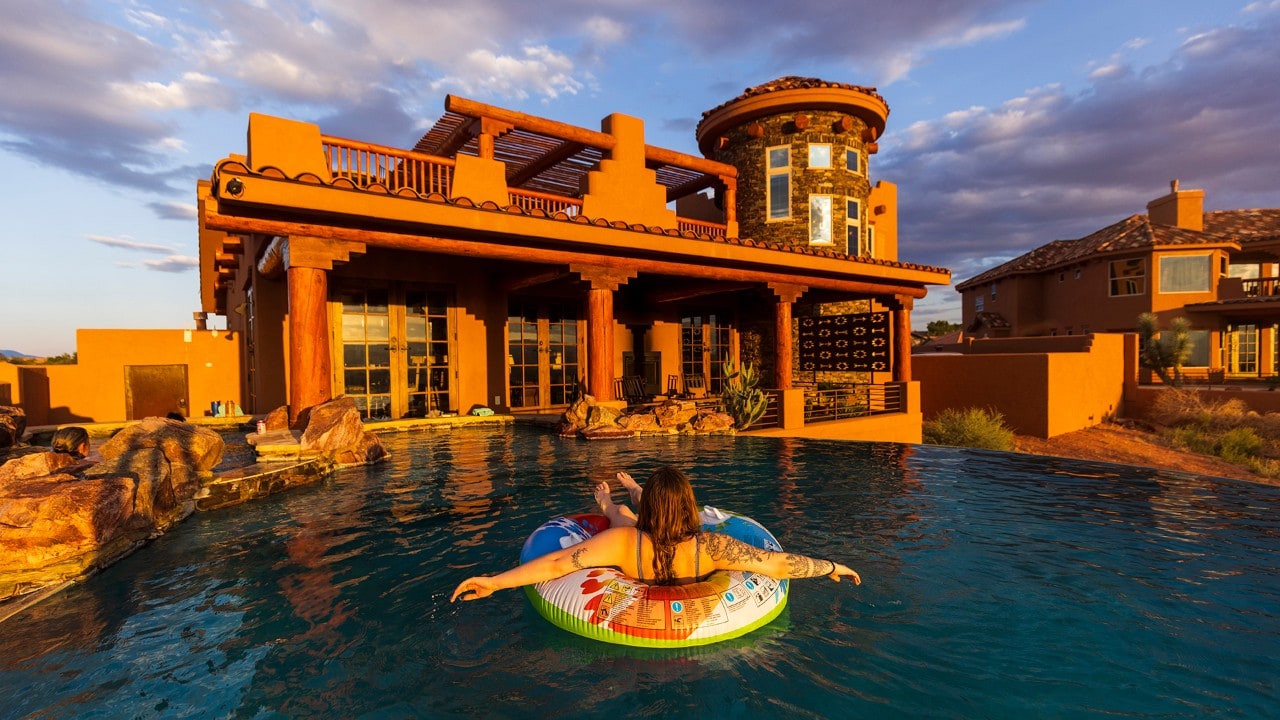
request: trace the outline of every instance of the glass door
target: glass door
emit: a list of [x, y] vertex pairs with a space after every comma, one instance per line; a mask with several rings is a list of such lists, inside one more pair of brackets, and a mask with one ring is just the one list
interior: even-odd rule
[[449, 294], [445, 291], [393, 286], [389, 288], [350, 288], [340, 291], [336, 299], [340, 307], [341, 364], [337, 371], [343, 393], [353, 398], [364, 420], [381, 420], [408, 417], [430, 417], [454, 411], [450, 357]]
[[1229, 342], [1228, 355], [1228, 372], [1232, 374], [1243, 374], [1256, 375], [1258, 371], [1258, 326], [1251, 324], [1230, 326], [1228, 337]]
[[723, 363], [726, 358], [730, 359], [734, 357], [732, 328], [715, 314], [691, 315], [683, 317], [681, 323], [681, 367], [683, 375], [703, 378], [708, 394], [717, 395], [722, 392], [725, 379]]
[[507, 329], [508, 355], [508, 399], [511, 409], [538, 409], [567, 405], [573, 397], [581, 372], [581, 335], [577, 310], [573, 304], [562, 302], [513, 301], [510, 305]]

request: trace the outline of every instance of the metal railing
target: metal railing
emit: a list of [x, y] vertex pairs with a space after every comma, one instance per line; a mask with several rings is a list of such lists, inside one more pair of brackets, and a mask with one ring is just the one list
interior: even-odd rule
[[779, 424], [779, 391], [770, 389], [765, 389], [766, 407], [765, 411], [761, 418], [751, 425], [751, 429], [776, 428]]
[[323, 135], [322, 146], [333, 178], [346, 178], [362, 189], [379, 184], [393, 194], [404, 188], [409, 188], [419, 195], [437, 193], [450, 198], [454, 161], [450, 159]]
[[891, 384], [857, 384], [829, 389], [813, 390], [805, 390], [805, 423], [832, 421], [902, 411], [903, 400], [901, 383]]

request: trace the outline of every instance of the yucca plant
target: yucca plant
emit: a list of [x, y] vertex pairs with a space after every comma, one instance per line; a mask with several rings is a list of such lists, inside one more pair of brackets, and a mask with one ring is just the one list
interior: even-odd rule
[[758, 388], [759, 377], [752, 363], [746, 363], [739, 370], [731, 360], [726, 358], [723, 363], [726, 381], [722, 395], [723, 402], [727, 413], [734, 419], [737, 430], [746, 430], [763, 416], [767, 407], [767, 399], [763, 391]]

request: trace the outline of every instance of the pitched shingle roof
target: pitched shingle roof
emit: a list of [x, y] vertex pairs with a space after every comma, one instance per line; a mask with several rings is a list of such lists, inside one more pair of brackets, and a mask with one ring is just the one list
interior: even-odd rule
[[1079, 239], [1053, 241], [955, 285], [957, 292], [1011, 275], [1036, 273], [1101, 255], [1156, 247], [1237, 244], [1280, 239], [1280, 209], [1256, 209], [1204, 212], [1204, 230], [1198, 231], [1152, 223], [1146, 214], [1134, 215]]

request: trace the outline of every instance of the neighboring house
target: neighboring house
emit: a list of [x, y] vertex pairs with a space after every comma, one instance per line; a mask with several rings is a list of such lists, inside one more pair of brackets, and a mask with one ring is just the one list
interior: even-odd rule
[[695, 377], [714, 393], [724, 380], [723, 360], [742, 358], [744, 344], [761, 361], [783, 407], [798, 407], [790, 383], [809, 357], [792, 322], [817, 304], [852, 303], [869, 309], [867, 323], [832, 341], [823, 362], [864, 347], [884, 382], [910, 384], [910, 309], [930, 286], [949, 282], [948, 270], [898, 261], [896, 187], [869, 181], [867, 164], [889, 113], [883, 99], [870, 88], [803, 78], [785, 78], [753, 88], [705, 114], [696, 131], [703, 158], [645, 144], [643, 121], [614, 113], [596, 131], [450, 96], [440, 119], [411, 152], [323, 135], [316, 125], [251, 113], [246, 153], [226, 156], [198, 186], [202, 311], [222, 315], [243, 340], [244, 396], [249, 410], [262, 413], [287, 402], [292, 414], [337, 395], [352, 396], [368, 418], [416, 417], [488, 406], [515, 412], [555, 412], [568, 404], [581, 384], [599, 400], [610, 401], [620, 376], [643, 375], [655, 390]]
[[1170, 193], [1147, 204], [1148, 214], [1134, 215], [1079, 239], [1054, 241], [956, 285], [963, 298], [962, 320], [966, 333], [973, 337], [1002, 337], [1070, 335], [1104, 332], [1136, 332], [1138, 315], [1145, 312], [1156, 313], [1163, 329], [1176, 317], [1186, 317], [1192, 324], [1193, 351], [1185, 367], [1224, 370], [1229, 377], [1271, 376], [1277, 373], [1280, 310], [1280, 208], [1203, 212], [1204, 190], [1179, 190], [1175, 180]]

